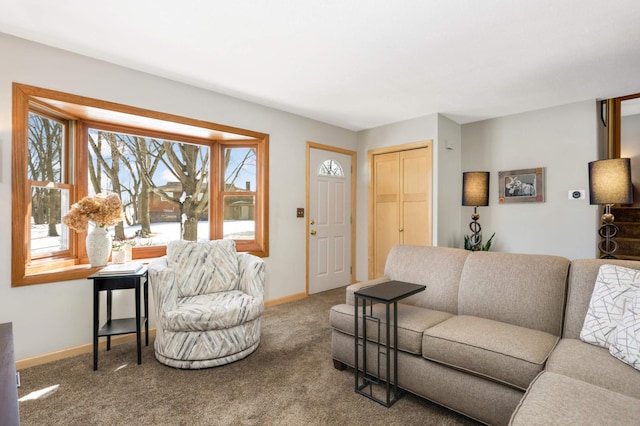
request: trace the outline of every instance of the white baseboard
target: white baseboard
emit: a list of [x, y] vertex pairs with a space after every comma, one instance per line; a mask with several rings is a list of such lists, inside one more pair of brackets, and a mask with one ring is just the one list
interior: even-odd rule
[[[59, 360], [78, 355], [93, 352], [93, 343], [85, 344], [49, 353], [16, 361], [16, 370], [18, 370]], [[113, 336], [111, 339], [111, 344], [112, 346], [128, 342], [135, 341], [135, 334], [127, 334], [129, 335]], [[155, 328], [149, 329], [149, 344], [152, 345], [155, 337]], [[98, 345], [99, 349], [103, 350], [106, 349], [106, 338], [100, 338]], [[144, 339], [144, 330], [142, 333], [142, 339]]]
[[[16, 361], [16, 370], [23, 369], [82, 354], [93, 352], [93, 344], [89, 343], [45, 354], [19, 360]], [[296, 294], [277, 299], [270, 300], [265, 302], [265, 307], [269, 307], [301, 299], [308, 297], [305, 292]], [[110, 344], [115, 345], [127, 342], [135, 341], [135, 334], [127, 334], [129, 335], [113, 336]], [[155, 328], [150, 328], [149, 334], [150, 346], [155, 338]], [[106, 338], [100, 338], [99, 345], [99, 349], [103, 350], [106, 349]], [[142, 337], [144, 339], [144, 330]]]

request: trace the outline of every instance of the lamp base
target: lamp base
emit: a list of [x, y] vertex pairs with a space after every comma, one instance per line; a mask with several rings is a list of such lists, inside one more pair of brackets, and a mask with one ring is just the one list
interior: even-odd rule
[[618, 259], [614, 254], [618, 248], [618, 244], [613, 238], [617, 235], [619, 228], [613, 223], [614, 217], [611, 211], [611, 205], [607, 204], [605, 207], [605, 211], [602, 217], [603, 223], [599, 229], [598, 233], [601, 238], [598, 247], [601, 259]]
[[469, 226], [472, 233], [469, 237], [469, 245], [471, 251], [479, 251], [482, 249], [481, 244], [482, 243], [481, 226], [479, 222], [478, 223], [479, 215], [477, 212], [477, 208], [474, 206], [474, 212], [472, 215], [472, 221]]

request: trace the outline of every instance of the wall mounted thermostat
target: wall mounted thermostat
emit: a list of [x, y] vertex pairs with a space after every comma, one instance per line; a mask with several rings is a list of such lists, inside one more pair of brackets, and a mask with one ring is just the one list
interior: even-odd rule
[[570, 200], [585, 199], [585, 190], [569, 190], [568, 193], [568, 197]]

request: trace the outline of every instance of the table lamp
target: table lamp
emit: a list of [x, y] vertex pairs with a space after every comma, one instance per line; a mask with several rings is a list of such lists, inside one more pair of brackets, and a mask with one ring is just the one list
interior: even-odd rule
[[472, 215], [472, 220], [469, 226], [472, 233], [469, 238], [469, 242], [471, 251], [477, 251], [481, 250], [482, 235], [481, 234], [481, 226], [478, 221], [479, 217], [477, 210], [478, 206], [489, 206], [489, 182], [490, 172], [476, 172], [463, 172], [462, 206], [474, 206], [474, 211]]
[[619, 245], [613, 240], [619, 229], [614, 223], [614, 217], [611, 211], [612, 204], [633, 204], [633, 192], [631, 178], [630, 158], [619, 158], [594, 161], [588, 164], [589, 178], [590, 204], [595, 205], [604, 205], [605, 209], [602, 218], [603, 223], [599, 230], [601, 240], [598, 245], [601, 254], [599, 258], [608, 259], [616, 259], [614, 255]]

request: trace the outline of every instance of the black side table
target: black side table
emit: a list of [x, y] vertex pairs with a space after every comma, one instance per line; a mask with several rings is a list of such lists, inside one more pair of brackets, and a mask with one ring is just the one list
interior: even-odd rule
[[[354, 292], [355, 316], [355, 391], [379, 403], [388, 408], [400, 398], [397, 383], [397, 355], [398, 349], [397, 326], [397, 301], [425, 290], [427, 286], [397, 281], [390, 281], [362, 289]], [[378, 335], [377, 350], [377, 374], [367, 373], [367, 319], [377, 324]], [[380, 319], [373, 315], [373, 303], [382, 303], [386, 305], [386, 325], [385, 329], [386, 335], [386, 343], [381, 351]], [[381, 399], [373, 395], [373, 385], [381, 385], [380, 362], [380, 356], [385, 356], [386, 376], [386, 399]], [[362, 343], [358, 342], [359, 331], [358, 320], [358, 300], [362, 298]], [[393, 344], [391, 343], [390, 328], [390, 307], [393, 303]], [[359, 360], [359, 349], [362, 345], [362, 371], [360, 371]], [[393, 370], [391, 370], [391, 353], [393, 353]], [[367, 301], [369, 301], [369, 312], [367, 315]], [[393, 398], [390, 392], [393, 387]]]
[[[142, 357], [141, 350], [141, 325], [144, 320], [145, 332], [145, 345], [148, 346], [148, 283], [147, 266], [143, 267], [134, 273], [106, 275], [99, 272], [93, 274], [87, 278], [92, 279], [94, 288], [93, 353], [93, 371], [97, 370], [98, 364], [98, 337], [107, 336], [107, 351], [111, 346], [111, 336], [132, 333], [136, 333], [137, 343], [137, 363], [141, 364]], [[135, 318], [112, 319], [111, 315], [112, 309], [112, 290], [135, 289]], [[107, 291], [106, 322], [103, 326], [99, 328], [100, 291]], [[144, 315], [141, 315], [141, 286], [143, 287]]]

